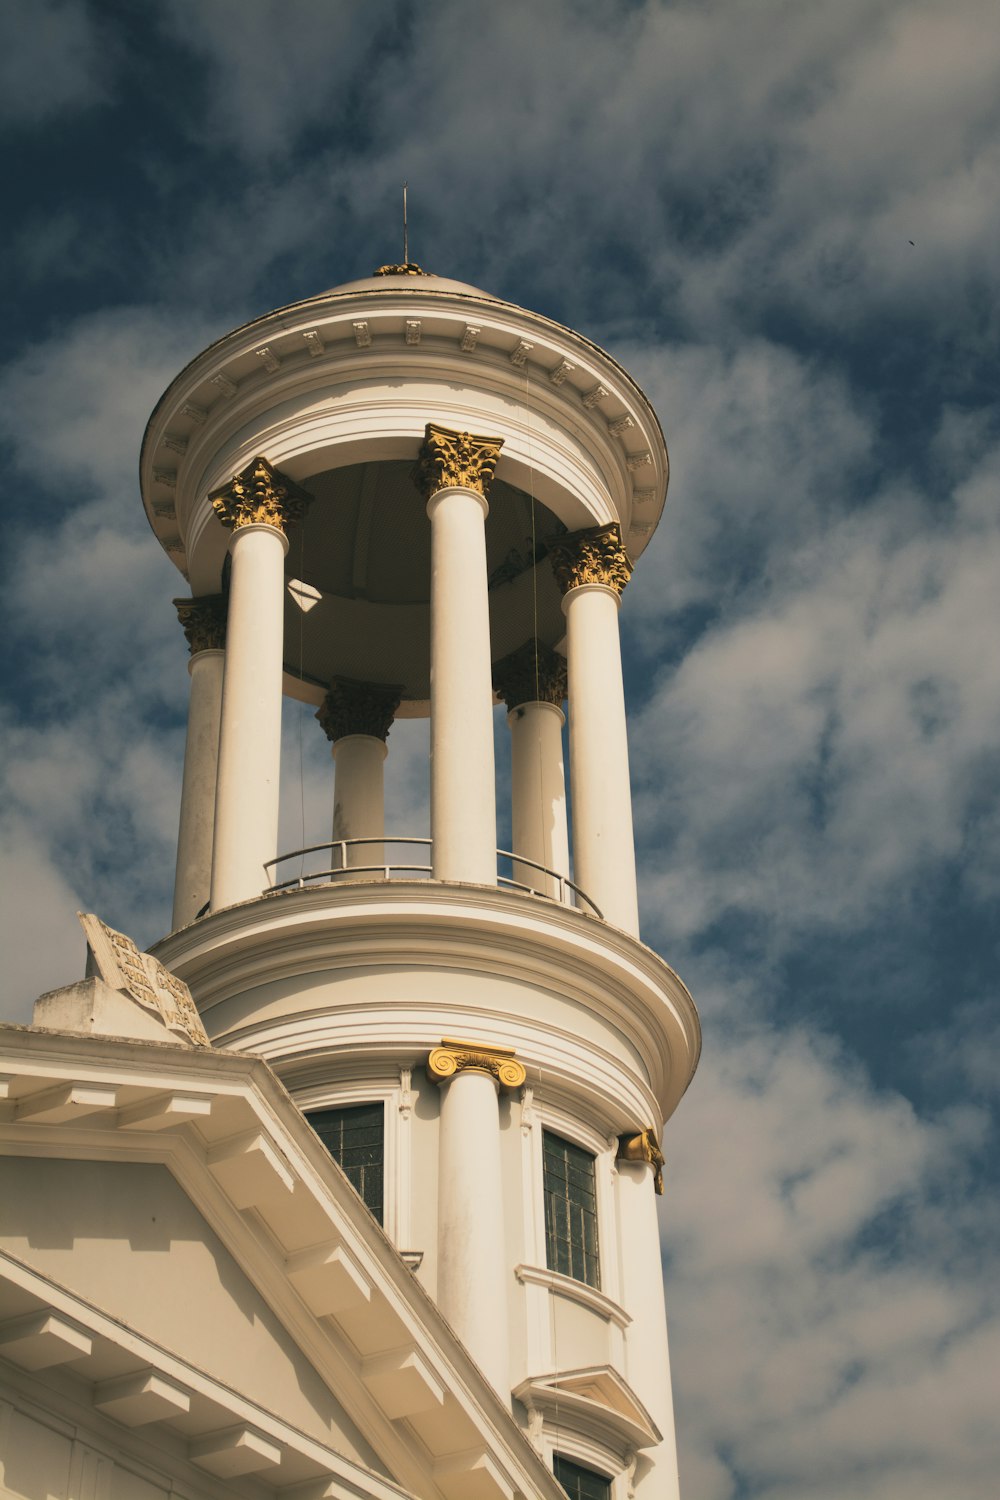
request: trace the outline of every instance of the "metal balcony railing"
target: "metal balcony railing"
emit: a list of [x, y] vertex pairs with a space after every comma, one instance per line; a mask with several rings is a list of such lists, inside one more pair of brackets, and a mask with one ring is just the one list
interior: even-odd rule
[[[275, 894], [316, 884], [408, 878], [434, 878], [431, 860], [432, 840], [428, 838], [383, 836], [335, 840], [304, 847], [278, 856], [264, 866], [267, 875], [273, 882], [266, 887], [264, 894]], [[568, 877], [511, 851], [497, 850], [498, 861], [509, 861], [510, 874], [497, 873], [497, 885], [519, 890], [585, 911], [603, 920], [603, 914], [594, 901]], [[386, 848], [399, 845], [427, 850], [427, 863], [385, 858]], [[280, 866], [297, 859], [303, 862], [299, 874], [275, 881]], [[305, 870], [304, 866], [313, 856], [328, 854], [330, 859], [316, 861], [322, 868]], [[368, 864], [357, 858], [362, 848], [380, 856]], [[526, 877], [530, 873], [542, 877], [537, 883]]]

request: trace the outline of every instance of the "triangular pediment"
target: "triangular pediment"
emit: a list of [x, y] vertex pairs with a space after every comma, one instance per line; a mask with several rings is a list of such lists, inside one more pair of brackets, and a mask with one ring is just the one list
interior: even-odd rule
[[526, 1406], [534, 1407], [564, 1426], [574, 1427], [585, 1433], [599, 1430], [622, 1451], [643, 1449], [660, 1442], [662, 1434], [645, 1407], [622, 1376], [610, 1366], [602, 1365], [530, 1378], [519, 1385], [514, 1393]]

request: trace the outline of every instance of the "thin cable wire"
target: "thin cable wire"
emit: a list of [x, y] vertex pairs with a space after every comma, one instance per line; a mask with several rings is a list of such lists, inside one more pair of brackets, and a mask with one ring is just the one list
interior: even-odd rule
[[[305, 826], [303, 723], [304, 705], [300, 699], [298, 718], [299, 783], [300, 801], [300, 848], [306, 845]], [[298, 671], [300, 683], [304, 682], [304, 622], [305, 612], [301, 598], [299, 604], [299, 638]], [[299, 579], [300, 585], [304, 583], [304, 524], [301, 520], [298, 527], [299, 535]], [[300, 858], [300, 879], [304, 872], [304, 853]]]

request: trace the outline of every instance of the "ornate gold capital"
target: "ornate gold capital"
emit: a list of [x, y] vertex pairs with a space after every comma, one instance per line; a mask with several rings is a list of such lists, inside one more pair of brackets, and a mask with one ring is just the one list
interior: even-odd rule
[[364, 682], [339, 677], [333, 679], [322, 705], [315, 716], [331, 743], [351, 734], [368, 735], [385, 741], [401, 699], [401, 688]]
[[657, 1195], [662, 1195], [664, 1190], [663, 1171], [665, 1159], [660, 1149], [658, 1131], [652, 1126], [634, 1135], [628, 1134], [620, 1136], [618, 1156], [619, 1160], [648, 1162], [654, 1169], [654, 1188]]
[[526, 1069], [515, 1057], [514, 1049], [483, 1045], [444, 1038], [440, 1046], [431, 1051], [427, 1065], [430, 1076], [438, 1083], [446, 1082], [459, 1072], [468, 1070], [486, 1072], [495, 1078], [501, 1087], [516, 1089], [526, 1083]]
[[441, 489], [456, 488], [474, 490], [486, 499], [504, 439], [453, 431], [428, 422], [425, 431], [425, 438], [413, 473], [414, 481], [427, 499]]
[[192, 656], [204, 650], [225, 649], [227, 612], [225, 597], [220, 594], [189, 599], [173, 599], [174, 604]]
[[532, 638], [493, 665], [493, 679], [495, 688], [510, 711], [528, 702], [547, 702], [559, 706], [567, 696], [567, 660], [542, 642]]
[[257, 456], [225, 486], [209, 496], [209, 501], [225, 527], [235, 529], [254, 524], [266, 524], [284, 533], [291, 523], [301, 519], [313, 497], [261, 456]]
[[573, 588], [588, 584], [599, 584], [613, 589], [620, 597], [630, 578], [633, 567], [624, 546], [619, 525], [614, 522], [604, 526], [589, 528], [553, 539], [549, 544], [549, 554], [558, 586], [563, 594]]

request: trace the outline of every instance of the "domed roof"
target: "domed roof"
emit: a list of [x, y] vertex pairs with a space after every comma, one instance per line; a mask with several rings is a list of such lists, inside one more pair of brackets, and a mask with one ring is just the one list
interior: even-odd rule
[[324, 295], [332, 295], [405, 288], [413, 290], [462, 294], [498, 301], [502, 300], [493, 294], [472, 285], [456, 280], [437, 276], [413, 264], [391, 265], [380, 268], [370, 276], [347, 282], [329, 289]]

